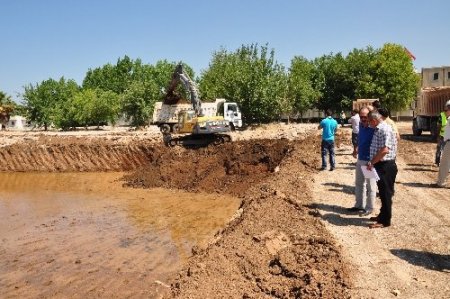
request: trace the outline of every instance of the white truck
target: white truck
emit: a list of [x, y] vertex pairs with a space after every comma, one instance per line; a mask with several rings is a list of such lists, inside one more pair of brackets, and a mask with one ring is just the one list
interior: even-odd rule
[[[178, 114], [182, 111], [193, 110], [193, 105], [190, 103], [180, 103], [169, 105], [162, 102], [156, 102], [155, 105], [153, 114], [152, 123], [158, 126], [163, 133], [177, 132]], [[242, 128], [242, 115], [238, 106], [237, 103], [232, 102], [228, 102], [224, 99], [216, 99], [215, 102], [201, 102], [201, 109], [202, 115], [211, 117], [214, 116], [223, 116], [225, 120], [229, 122], [232, 129], [238, 128]]]

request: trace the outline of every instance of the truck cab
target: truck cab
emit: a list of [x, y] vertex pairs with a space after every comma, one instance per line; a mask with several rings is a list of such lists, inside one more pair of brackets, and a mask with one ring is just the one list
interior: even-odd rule
[[219, 104], [217, 112], [217, 115], [222, 116], [227, 121], [228, 121], [232, 130], [242, 127], [242, 116], [241, 112], [237, 103], [231, 102], [226, 102], [224, 101], [220, 103]]

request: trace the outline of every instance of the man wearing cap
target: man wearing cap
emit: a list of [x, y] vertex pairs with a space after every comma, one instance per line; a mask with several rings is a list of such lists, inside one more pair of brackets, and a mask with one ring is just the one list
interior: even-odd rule
[[437, 187], [445, 187], [446, 183], [446, 180], [449, 172], [450, 164], [450, 99], [446, 104], [446, 108], [445, 113], [447, 117], [447, 123], [445, 127], [443, 140], [444, 146], [441, 157], [439, 168], [439, 172], [437, 184], [436, 183]]
[[435, 163], [438, 167], [441, 159], [441, 155], [444, 147], [444, 133], [447, 121], [446, 111], [447, 109], [445, 105], [444, 110], [440, 114], [438, 120], [438, 129], [439, 135], [437, 139], [437, 146], [435, 156]]
[[369, 219], [377, 222], [369, 226], [371, 228], [381, 228], [391, 226], [392, 208], [392, 198], [394, 191], [394, 186], [396, 177], [398, 170], [395, 161], [397, 150], [397, 140], [393, 132], [391, 127], [384, 122], [380, 113], [374, 111], [369, 113], [369, 123], [375, 130], [370, 147], [370, 160], [367, 164], [367, 169], [370, 170], [375, 169], [380, 179], [377, 184], [381, 200], [381, 209], [379, 215], [375, 217]]

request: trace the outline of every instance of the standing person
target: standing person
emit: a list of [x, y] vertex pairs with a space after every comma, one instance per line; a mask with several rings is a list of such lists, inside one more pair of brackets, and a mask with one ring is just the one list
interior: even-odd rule
[[380, 107], [381, 109], [381, 104], [379, 100], [376, 100], [372, 102], [372, 104], [373, 110], [377, 111]]
[[326, 160], [327, 152], [329, 153], [330, 171], [333, 171], [335, 168], [335, 157], [334, 146], [335, 134], [337, 130], [338, 125], [336, 120], [332, 118], [332, 112], [329, 108], [326, 112], [326, 118], [321, 121], [317, 129], [323, 129], [322, 136], [321, 150], [322, 164], [321, 170], [325, 170], [327, 167], [327, 162]]
[[400, 135], [396, 124], [395, 123], [390, 117], [389, 115], [390, 115], [389, 111], [387, 108], [379, 107], [377, 110], [381, 115], [383, 119], [392, 129], [397, 139], [397, 142], [400, 138]]
[[353, 155], [357, 160], [355, 171], [355, 203], [354, 207], [346, 209], [351, 212], [362, 212], [364, 216], [369, 215], [373, 212], [376, 193], [376, 180], [373, 178], [367, 180], [364, 176], [361, 167], [366, 166], [370, 158], [370, 146], [375, 130], [374, 128], [369, 127], [369, 123], [368, 119], [369, 109], [366, 107], [362, 107], [359, 113], [360, 122], [356, 153]]
[[351, 117], [349, 120], [350, 125], [351, 123], [352, 129], [352, 144], [354, 149], [353, 152], [353, 156], [356, 156], [358, 144], [358, 136], [360, 121], [360, 115], [357, 109], [353, 109], [351, 113]]
[[446, 108], [445, 113], [447, 117], [447, 122], [445, 127], [443, 140], [444, 146], [441, 157], [439, 168], [439, 172], [438, 176], [437, 187], [445, 187], [445, 183], [449, 172], [450, 164], [450, 99], [446, 104]]
[[437, 146], [435, 156], [435, 163], [438, 167], [440, 164], [441, 156], [444, 146], [444, 135], [445, 129], [447, 122], [447, 117], [446, 112], [448, 109], [446, 105], [443, 109], [445, 110], [440, 113], [438, 120], [438, 129], [439, 135], [437, 139]]
[[377, 184], [381, 200], [381, 209], [379, 215], [369, 219], [376, 221], [376, 223], [369, 226], [371, 228], [381, 228], [391, 226], [392, 210], [392, 198], [394, 191], [394, 186], [396, 177], [398, 170], [395, 161], [397, 150], [397, 140], [393, 132], [391, 127], [384, 122], [381, 115], [377, 112], [371, 112], [369, 115], [369, 123], [375, 130], [370, 147], [370, 160], [367, 164], [367, 169], [370, 170], [374, 167], [377, 172], [380, 179]]
[[341, 127], [344, 127], [345, 122], [346, 118], [346, 115], [344, 111], [341, 111], [340, 118]]

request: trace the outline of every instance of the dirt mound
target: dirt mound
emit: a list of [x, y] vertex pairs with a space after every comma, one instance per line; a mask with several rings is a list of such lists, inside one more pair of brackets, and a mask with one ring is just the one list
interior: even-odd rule
[[284, 140], [264, 140], [236, 142], [219, 147], [213, 147], [196, 150], [188, 150], [178, 149], [165, 152], [149, 165], [126, 177], [128, 185], [138, 187], [154, 187], [177, 188], [194, 191], [218, 192], [238, 195], [244, 200], [241, 208], [228, 226], [216, 235], [216, 239], [206, 248], [194, 248], [193, 255], [188, 264], [172, 282], [172, 296], [183, 298], [260, 298], [268, 297], [287, 298], [348, 298], [348, 273], [338, 248], [321, 223], [306, 206], [309, 202], [311, 197], [308, 185], [315, 170], [311, 167], [318, 163], [318, 149], [320, 145], [318, 137], [310, 137], [304, 141], [291, 142]]
[[176, 188], [194, 192], [198, 191], [211, 192], [223, 192], [234, 195], [241, 195], [252, 185], [256, 184], [273, 173], [286, 155], [294, 147], [286, 140], [275, 141], [271, 140], [263, 140], [259, 141], [244, 141], [225, 144], [219, 147], [212, 146], [194, 150], [187, 150], [180, 147], [172, 149], [168, 148], [159, 149], [158, 154], [154, 154], [150, 164], [145, 166], [126, 178], [128, 186], [141, 187], [153, 187]]

